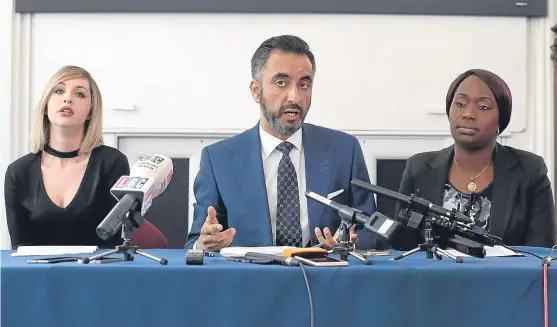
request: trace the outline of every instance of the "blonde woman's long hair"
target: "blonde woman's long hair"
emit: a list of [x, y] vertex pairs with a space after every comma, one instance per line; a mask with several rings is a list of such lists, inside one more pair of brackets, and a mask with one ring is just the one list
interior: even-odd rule
[[31, 152], [37, 153], [43, 150], [45, 146], [50, 140], [50, 126], [51, 124], [47, 115], [47, 106], [55, 86], [68, 80], [79, 78], [84, 78], [88, 80], [90, 84], [91, 103], [90, 118], [85, 124], [85, 132], [84, 139], [79, 149], [79, 154], [89, 153], [95, 148], [103, 144], [102, 133], [102, 97], [96, 82], [86, 70], [77, 66], [65, 66], [60, 69], [51, 77], [44, 90], [40, 100], [34, 111], [33, 122], [33, 127], [31, 132], [30, 145]]

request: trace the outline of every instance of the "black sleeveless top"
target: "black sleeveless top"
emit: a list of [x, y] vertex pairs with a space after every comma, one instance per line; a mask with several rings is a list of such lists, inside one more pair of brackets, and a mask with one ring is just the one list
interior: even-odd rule
[[41, 152], [28, 154], [15, 161], [8, 167], [5, 178], [5, 190], [6, 216], [13, 249], [21, 245], [96, 245], [102, 248], [111, 248], [122, 243], [119, 232], [106, 241], [99, 238], [96, 233], [96, 228], [118, 201], [111, 195], [110, 189], [121, 175], [129, 175], [129, 164], [126, 156], [118, 150], [107, 146], [99, 146], [92, 151], [81, 183], [75, 196], [66, 208], [61, 208], [50, 199], [44, 187], [41, 168]]

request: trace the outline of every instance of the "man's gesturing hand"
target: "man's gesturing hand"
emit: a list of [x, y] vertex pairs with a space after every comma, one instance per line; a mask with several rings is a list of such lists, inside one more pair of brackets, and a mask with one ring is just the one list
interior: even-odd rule
[[207, 216], [204, 224], [202, 227], [199, 238], [197, 242], [196, 248], [205, 250], [210, 251], [218, 251], [230, 245], [237, 231], [233, 228], [230, 228], [225, 231], [222, 231], [223, 227], [218, 221], [216, 215], [216, 211], [213, 206], [209, 206], [207, 212]]

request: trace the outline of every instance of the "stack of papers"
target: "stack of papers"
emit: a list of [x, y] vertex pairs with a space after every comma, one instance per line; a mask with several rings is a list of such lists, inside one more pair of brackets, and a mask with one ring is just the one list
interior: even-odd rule
[[[488, 246], [483, 247], [486, 251], [486, 257], [505, 257], [520, 256], [524, 256], [524, 254], [520, 254], [510, 249], [504, 247], [502, 246], [496, 245], [492, 247]], [[452, 255], [464, 257], [472, 257], [466, 254], [465, 254], [453, 249], [447, 249], [447, 252], [451, 253]]]
[[49, 256], [57, 255], [78, 254], [91, 254], [98, 250], [98, 246], [19, 246], [17, 251], [11, 254], [11, 256], [42, 256], [40, 255]]

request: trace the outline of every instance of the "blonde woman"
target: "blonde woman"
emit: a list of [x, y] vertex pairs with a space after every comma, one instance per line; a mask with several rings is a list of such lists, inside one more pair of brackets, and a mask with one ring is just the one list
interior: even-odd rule
[[53, 75], [45, 88], [34, 114], [34, 124], [31, 137], [31, 152], [15, 161], [8, 167], [5, 178], [5, 198], [8, 227], [13, 248], [23, 245], [96, 245], [103, 248], [113, 247], [121, 242], [119, 233], [105, 242], [96, 235], [96, 227], [116, 204], [116, 200], [110, 193], [110, 189], [120, 176], [129, 174], [129, 165], [126, 156], [116, 149], [103, 145], [102, 136], [102, 98], [96, 82], [86, 70], [75, 66], [67, 66], [62, 68]]

